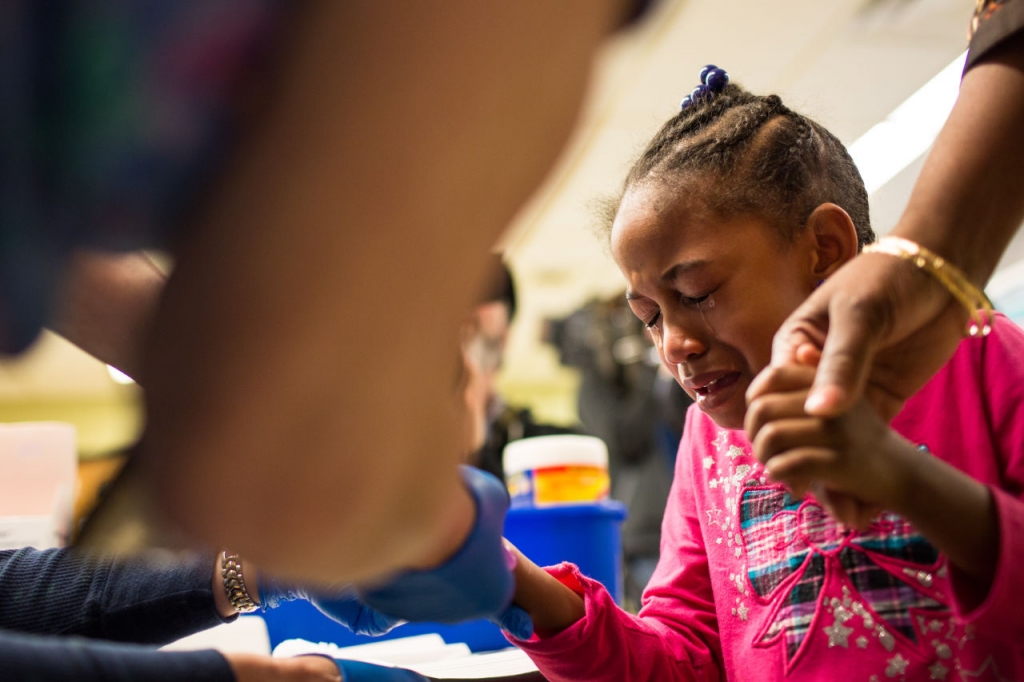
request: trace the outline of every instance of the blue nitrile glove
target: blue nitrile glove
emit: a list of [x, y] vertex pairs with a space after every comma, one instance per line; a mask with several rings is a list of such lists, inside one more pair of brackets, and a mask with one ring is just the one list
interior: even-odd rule
[[490, 620], [517, 639], [522, 640], [529, 640], [533, 634], [533, 624], [532, 619], [526, 611], [516, 605], [511, 605], [497, 618], [491, 618]]
[[334, 660], [342, 674], [343, 682], [429, 682], [429, 678], [423, 676], [410, 670], [376, 665], [359, 661], [335, 659]]
[[382, 612], [410, 621], [424, 621], [454, 623], [477, 618], [488, 618], [520, 639], [529, 639], [533, 630], [532, 620], [526, 612], [511, 604], [514, 588], [513, 570], [515, 562], [514, 555], [504, 547], [502, 536], [504, 520], [509, 506], [509, 495], [504, 485], [494, 476], [468, 466], [461, 466], [460, 470], [464, 482], [474, 497], [477, 509], [475, 524], [462, 547], [444, 564], [432, 570], [404, 572], [383, 586], [360, 592], [360, 596], [365, 604]]
[[277, 607], [281, 602], [303, 599], [308, 601], [325, 615], [348, 628], [356, 634], [375, 636], [383, 635], [404, 622], [397, 618], [393, 618], [363, 604], [351, 588], [332, 594], [328, 594], [282, 584], [270, 577], [260, 574], [259, 579], [260, 608], [264, 611]]

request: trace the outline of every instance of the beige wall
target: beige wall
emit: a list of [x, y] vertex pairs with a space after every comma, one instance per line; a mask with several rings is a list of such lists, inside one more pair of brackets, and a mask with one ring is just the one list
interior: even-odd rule
[[78, 448], [82, 459], [90, 459], [121, 450], [135, 441], [142, 429], [140, 391], [136, 385], [121, 385], [114, 382], [103, 364], [90, 357], [56, 335], [47, 333], [23, 356], [0, 359], [0, 422], [43, 421], [60, 421], [74, 424], [77, 430]]

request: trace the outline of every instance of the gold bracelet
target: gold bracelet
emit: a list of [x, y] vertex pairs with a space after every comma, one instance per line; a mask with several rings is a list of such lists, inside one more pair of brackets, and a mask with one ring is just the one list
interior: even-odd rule
[[244, 582], [240, 556], [223, 550], [221, 572], [224, 588], [230, 605], [239, 613], [249, 613], [256, 610], [258, 606], [251, 597]]
[[937, 254], [910, 240], [894, 236], [886, 236], [863, 248], [863, 253], [883, 253], [903, 259], [932, 276], [968, 311], [970, 323], [967, 332], [970, 337], [984, 336], [990, 333], [994, 310], [993, 305], [984, 292], [972, 283], [963, 271]]

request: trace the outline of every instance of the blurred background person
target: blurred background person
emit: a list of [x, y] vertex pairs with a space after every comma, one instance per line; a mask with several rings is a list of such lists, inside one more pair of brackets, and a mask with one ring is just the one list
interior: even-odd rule
[[515, 283], [510, 270], [500, 255], [494, 255], [491, 260], [482, 298], [466, 327], [464, 343], [464, 354], [470, 378], [467, 384], [467, 402], [474, 419], [475, 451], [468, 462], [504, 480], [503, 453], [505, 446], [511, 441], [537, 436], [578, 433], [575, 428], [537, 422], [530, 409], [510, 405], [501, 393], [498, 384], [511, 325], [515, 317], [517, 304]]

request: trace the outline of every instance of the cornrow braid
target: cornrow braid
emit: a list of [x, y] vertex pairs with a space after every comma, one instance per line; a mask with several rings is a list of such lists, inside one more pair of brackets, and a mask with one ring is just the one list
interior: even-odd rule
[[672, 118], [656, 134], [626, 176], [619, 200], [631, 187], [648, 182], [682, 180], [713, 181], [702, 184], [707, 190], [703, 196], [709, 207], [725, 216], [752, 213], [771, 217], [786, 239], [791, 239], [818, 205], [829, 201], [840, 206], [852, 217], [861, 247], [874, 240], [869, 217], [867, 195], [860, 174], [842, 143], [822, 126], [786, 107], [777, 95], [757, 96], [734, 84], [727, 85], [718, 95], [696, 99]]

